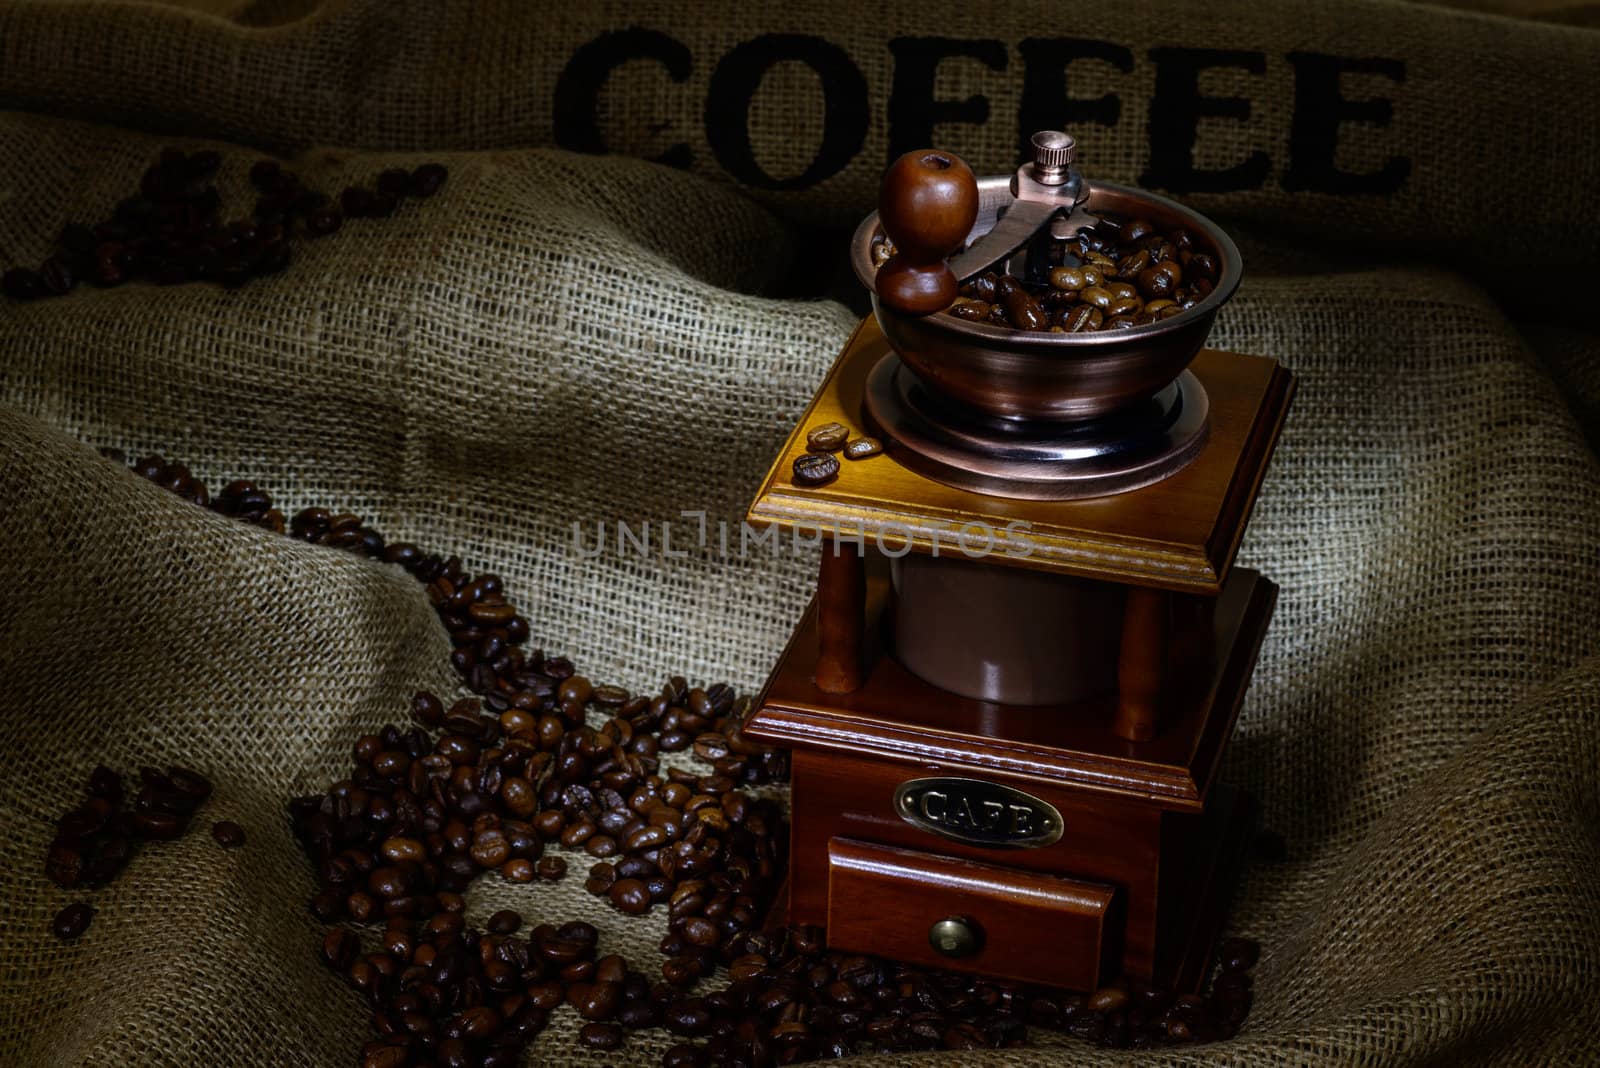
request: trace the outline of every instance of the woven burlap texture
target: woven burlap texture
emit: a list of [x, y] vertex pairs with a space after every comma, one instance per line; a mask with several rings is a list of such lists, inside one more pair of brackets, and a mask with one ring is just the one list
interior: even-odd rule
[[[1199, 169], [1226, 169], [1264, 152], [1272, 170], [1233, 193], [1196, 192], [1187, 199], [1201, 211], [1243, 209], [1281, 226], [1347, 236], [1358, 224], [1364, 245], [1425, 243], [1428, 254], [1493, 260], [1507, 237], [1539, 250], [1544, 265], [1592, 261], [1600, 228], [1592, 211], [1562, 210], [1575, 190], [1600, 188], [1600, 95], [1593, 93], [1593, 72], [1600, 67], [1600, 34], [1383, 0], [1169, 3], [1153, 0], [1074, 6], [1069, 15], [1043, 5], [941, 0], [869, 8], [847, 0], [806, 3], [662, 0], [625, 4], [462, 4], [443, 14], [432, 0], [231, 0], [232, 21], [179, 7], [112, 0], [9, 0], [0, 12], [0, 98], [60, 114], [216, 137], [282, 152], [313, 143], [390, 150], [481, 149], [551, 144], [557, 130], [557, 91], [579, 48], [624, 30], [653, 34], [650, 53], [614, 67], [596, 98], [594, 133], [611, 150], [646, 157], [685, 151], [694, 171], [727, 182], [731, 137], [714, 146], [706, 128], [724, 60], [768, 35], [816, 37], [846, 55], [858, 73], [824, 78], [798, 61], [776, 62], [750, 94], [747, 118], [752, 165], [777, 184], [797, 177], [821, 154], [824, 103], [834, 106], [841, 131], [860, 129], [860, 149], [840, 169], [808, 188], [759, 190], [758, 195], [805, 217], [853, 224], [874, 195], [891, 134], [887, 103], [896, 87], [894, 41], [921, 36], [992, 42], [1002, 56], [951, 58], [936, 69], [935, 100], [986, 102], [988, 122], [950, 121], [936, 127], [940, 146], [963, 154], [979, 174], [1002, 173], [1016, 165], [1017, 117], [1026, 82], [1022, 41], [1062, 52], [1037, 64], [1065, 71], [1064, 96], [1079, 102], [1115, 97], [1116, 122], [1097, 112], [1081, 125], [1084, 163], [1102, 180], [1137, 183], [1149, 160], [1148, 123], [1162, 48], [1218, 51], [1197, 85], [1206, 97], [1241, 97], [1249, 117], [1201, 118], [1193, 156]], [[1377, 171], [1394, 155], [1408, 159], [1411, 175], [1393, 198], [1344, 196], [1284, 188], [1298, 84], [1292, 54], [1398, 61], [1403, 70], [1347, 72], [1340, 90], [1356, 107], [1339, 134], [1336, 163], [1350, 173]], [[1124, 49], [1113, 58], [1064, 59], [1083, 41]], [[1374, 126], [1361, 101], [1392, 100], [1389, 126]]]
[[[282, 2], [243, 6], [233, 21], [155, 6], [11, 3], [1, 14], [0, 260], [38, 261], [65, 218], [104, 215], [166, 142], [222, 150], [224, 199], [246, 210], [245, 168], [265, 150], [293, 151], [293, 169], [323, 190], [434, 157], [452, 168], [438, 197], [301, 247], [290, 271], [239, 290], [137, 285], [0, 309], [0, 747], [8, 831], [0, 842], [0, 1064], [349, 1065], [367, 1032], [366, 1010], [317, 960], [310, 873], [288, 831], [283, 802], [338, 778], [354, 738], [400, 716], [416, 687], [449, 688], [446, 640], [418, 586], [398, 570], [280, 538], [199, 510], [100, 459], [90, 444], [181, 458], [212, 486], [249, 476], [291, 508], [323, 503], [502, 575], [545, 648], [570, 654], [593, 679], [652, 689], [669, 673], [757, 687], [809, 593], [813, 560], [805, 550], [745, 559], [718, 546], [854, 321], [841, 305], [753, 297], [785, 267], [785, 224], [725, 184], [650, 164], [549, 151], [549, 89], [571, 49], [607, 27], [657, 24], [715, 56], [760, 31], [824, 32], [859, 55], [875, 88], [889, 76], [872, 58], [894, 32], [937, 32], [952, 10], [923, 5], [891, 31], [828, 12], [742, 8], [700, 18], [666, 6], [621, 14]], [[1600, 1000], [1600, 470], [1550, 374], [1490, 296], [1449, 269], [1495, 229], [1443, 158], [1451, 141], [1536, 96], [1552, 114], [1519, 127], [1529, 147], [1561, 128], [1574, 149], [1531, 170], [1548, 194], [1507, 203], [1528, 246], [1548, 240], [1549, 264], [1592, 262], [1596, 222], [1558, 194], [1595, 184], [1594, 37], [1438, 12], [1292, 4], [1186, 16], [1185, 42], [1407, 56], [1414, 105], [1397, 113], [1420, 167], [1405, 198], [1337, 204], [1264, 191], [1192, 200], [1227, 214], [1247, 257], [1247, 282], [1219, 320], [1212, 344], [1281, 358], [1299, 378], [1299, 393], [1240, 557], [1283, 591], [1226, 769], [1289, 841], [1289, 860], [1248, 869], [1230, 925], [1264, 944], [1255, 1009], [1242, 1035], [1224, 1044], [1133, 1057], [1038, 1032], [1039, 1049], [960, 1056], [961, 1063], [1361, 1064], [1588, 1063], [1600, 1058], [1594, 1008]], [[41, 871], [54, 821], [96, 764], [189, 763], [219, 785], [187, 839], [145, 849], [113, 887], [88, 895], [100, 912], [83, 940], [57, 943], [48, 919], [69, 900]], [[643, 970], [654, 970], [664, 918], [626, 919], [582, 893], [580, 875], [557, 885], [475, 887], [470, 915], [511, 904], [535, 920], [583, 916]], [[762, 195], [780, 214], [847, 219], [866, 210], [876, 169], [864, 161], [815, 191]], [[1146, 48], [1175, 39], [1170, 8], [1074, 9], [1075, 29]], [[653, 1063], [668, 1039], [648, 1032], [606, 1058], [576, 1051], [574, 1015], [561, 1009], [530, 1063]], [[1138, 177], [1140, 125], [1123, 123], [1094, 144], [1108, 178]], [[639, 93], [610, 93], [606, 129], [646, 129]], [[985, 171], [1003, 169], [1009, 134], [1005, 123], [966, 149]], [[221, 851], [202, 828], [226, 816], [248, 828], [246, 848]], [[1590, 381], [1588, 341], [1561, 345], [1566, 381]], [[687, 137], [701, 103], [657, 96]], [[648, 553], [615, 544], [618, 520], [653, 533]], [[1290, 92], [1275, 65], [1257, 108]], [[1481, 73], [1449, 79], [1494, 41]], [[768, 131], [757, 141], [777, 170], [783, 149]]]

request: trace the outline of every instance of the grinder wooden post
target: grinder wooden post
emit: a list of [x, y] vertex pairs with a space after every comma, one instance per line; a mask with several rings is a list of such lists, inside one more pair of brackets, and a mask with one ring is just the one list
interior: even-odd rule
[[815, 677], [818, 688], [825, 693], [844, 694], [858, 689], [863, 679], [863, 637], [866, 586], [861, 545], [828, 537], [823, 544], [818, 582], [818, 609], [821, 623]]
[[1117, 709], [1113, 728], [1118, 737], [1137, 742], [1149, 741], [1156, 736], [1164, 666], [1168, 647], [1169, 599], [1165, 592], [1145, 587], [1129, 586], [1125, 597], [1121, 642], [1119, 653]]

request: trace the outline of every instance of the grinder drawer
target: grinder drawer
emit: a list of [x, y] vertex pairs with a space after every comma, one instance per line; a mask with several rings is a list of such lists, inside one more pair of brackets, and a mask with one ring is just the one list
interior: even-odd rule
[[830, 948], [869, 952], [934, 967], [976, 971], [989, 975], [1084, 990], [1097, 988], [1115, 947], [1117, 929], [1112, 912], [1118, 901], [1114, 887], [1082, 880], [1012, 869], [835, 837], [829, 843], [827, 938]]

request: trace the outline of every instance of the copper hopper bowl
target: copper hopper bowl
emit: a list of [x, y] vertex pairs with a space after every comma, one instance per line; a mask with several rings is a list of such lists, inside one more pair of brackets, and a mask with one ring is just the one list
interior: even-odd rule
[[[874, 314], [892, 348], [918, 378], [939, 392], [984, 414], [1007, 419], [1075, 422], [1109, 415], [1148, 399], [1176, 380], [1204, 345], [1218, 311], [1237, 289], [1241, 276], [1240, 254], [1231, 239], [1209, 219], [1169, 199], [1141, 190], [1096, 182], [1090, 185], [1088, 211], [1149, 219], [1158, 229], [1184, 228], [1218, 264], [1217, 283], [1205, 299], [1179, 316], [1129, 329], [1072, 334], [1017, 330], [963, 320], [943, 312], [920, 317], [903, 315], [888, 308], [873, 293]], [[1011, 202], [1009, 175], [979, 179], [979, 210], [968, 244], [994, 227], [999, 211]], [[852, 238], [851, 257], [857, 278], [873, 291], [872, 243], [880, 230], [876, 211], [864, 218]]]

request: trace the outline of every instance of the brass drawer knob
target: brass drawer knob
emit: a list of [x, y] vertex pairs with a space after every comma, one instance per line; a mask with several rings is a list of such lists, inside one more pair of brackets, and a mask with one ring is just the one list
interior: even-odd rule
[[929, 930], [929, 943], [936, 952], [951, 958], [962, 958], [974, 955], [982, 948], [983, 941], [982, 934], [976, 923], [963, 917], [948, 917], [934, 923]]

